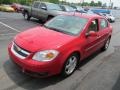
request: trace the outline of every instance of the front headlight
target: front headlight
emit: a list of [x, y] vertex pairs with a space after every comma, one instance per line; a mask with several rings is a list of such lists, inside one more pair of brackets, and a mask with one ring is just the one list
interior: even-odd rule
[[46, 51], [42, 51], [35, 53], [35, 54], [32, 59], [38, 61], [50, 61], [56, 58], [56, 56], [60, 53], [58, 51], [54, 50], [44, 50]]

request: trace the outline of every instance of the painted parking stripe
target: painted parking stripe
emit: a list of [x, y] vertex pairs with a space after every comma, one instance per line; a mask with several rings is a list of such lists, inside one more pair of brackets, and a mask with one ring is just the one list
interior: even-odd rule
[[0, 36], [2, 36], [13, 35], [18, 34], [16, 33], [8, 33], [6, 34], [0, 34]]
[[2, 22], [0, 22], [0, 24], [1, 24], [11, 29], [12, 30], [17, 31], [15, 32], [20, 32], [20, 31], [6, 24]]
[[0, 20], [6, 19], [8, 18], [0, 18]]

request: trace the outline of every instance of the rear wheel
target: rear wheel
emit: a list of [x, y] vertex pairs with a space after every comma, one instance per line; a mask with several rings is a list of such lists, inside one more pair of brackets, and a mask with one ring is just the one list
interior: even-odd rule
[[51, 20], [53, 17], [54, 16], [48, 16], [47, 21]]
[[65, 77], [66, 77], [72, 74], [75, 70], [76, 69], [79, 58], [79, 56], [75, 53], [73, 53], [73, 55], [72, 53], [66, 61], [63, 68], [62, 72], [62, 76]]
[[104, 51], [108, 49], [110, 41], [110, 39], [109, 37], [102, 48], [102, 51]]

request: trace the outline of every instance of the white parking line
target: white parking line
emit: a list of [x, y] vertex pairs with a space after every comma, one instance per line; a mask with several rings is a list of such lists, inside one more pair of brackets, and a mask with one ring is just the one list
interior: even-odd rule
[[0, 34], [0, 36], [2, 36], [13, 35], [18, 34], [16, 33], [8, 33], [6, 34]]
[[8, 40], [13, 38], [15, 36], [7, 36], [9, 37], [4, 36], [0, 36], [0, 40]]
[[8, 18], [0, 18], [0, 20], [6, 19]]
[[1, 24], [11, 29], [12, 30], [17, 31], [15, 32], [20, 32], [20, 31], [14, 28], [13, 28], [10, 26], [2, 22], [0, 22], [0, 24]]

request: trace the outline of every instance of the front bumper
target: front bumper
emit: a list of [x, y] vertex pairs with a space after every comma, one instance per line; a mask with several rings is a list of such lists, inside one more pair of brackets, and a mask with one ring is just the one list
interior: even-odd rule
[[61, 68], [62, 68], [59, 61], [60, 61], [59, 58], [55, 60], [47, 62], [41, 62], [33, 60], [28, 57], [24, 59], [21, 59], [15, 55], [14, 54], [11, 50], [12, 45], [10, 44], [8, 47], [8, 52], [10, 57], [13, 62], [19, 66], [22, 71], [23, 72], [24, 72], [33, 76], [39, 76], [37, 75], [42, 76], [44, 77], [45, 75], [45, 77], [53, 75], [58, 74], [61, 72]]

